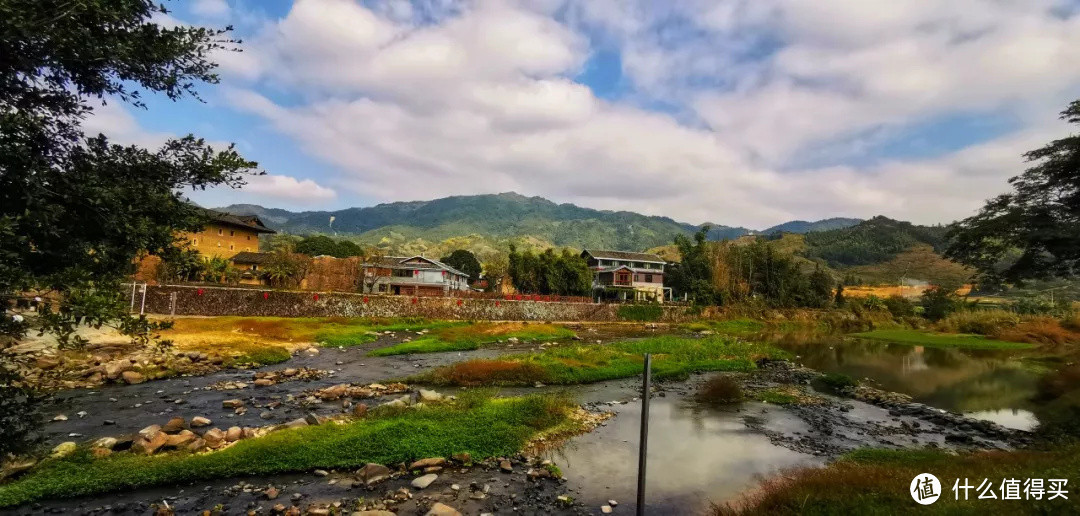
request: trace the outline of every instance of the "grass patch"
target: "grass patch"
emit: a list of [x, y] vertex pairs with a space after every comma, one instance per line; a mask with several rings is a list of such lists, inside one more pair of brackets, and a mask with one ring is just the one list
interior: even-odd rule
[[917, 330], [892, 329], [888, 330], [877, 330], [851, 334], [854, 337], [930, 347], [945, 348], [1004, 350], [1021, 349], [1029, 349], [1035, 346], [1027, 343], [1009, 342], [991, 339], [981, 335], [936, 333]]
[[270, 365], [285, 362], [291, 358], [291, 353], [288, 348], [276, 344], [234, 337], [228, 340], [219, 340], [190, 343], [182, 348], [186, 351], [198, 351], [222, 357], [224, 366], [231, 367], [245, 365]]
[[633, 304], [631, 305], [621, 305], [617, 311], [617, 317], [622, 320], [647, 322], [659, 320], [663, 315], [663, 309], [660, 305], [652, 304]]
[[[957, 456], [934, 450], [894, 450], [870, 449], [853, 451], [828, 467], [802, 470], [790, 476], [766, 480], [759, 489], [752, 491], [739, 505], [738, 510], [730, 506], [715, 508], [715, 514], [872, 514], [924, 513], [929, 514], [1043, 514], [1080, 512], [1080, 498], [1069, 492], [1068, 499], [1025, 500], [1021, 490], [1021, 500], [978, 500], [978, 490], [973, 489], [965, 502], [962, 490], [958, 501], [951, 490], [956, 479], [968, 479], [976, 488], [985, 479], [993, 483], [995, 495], [1001, 496], [999, 489], [1002, 479], [1070, 479], [1065, 489], [1075, 492], [1075, 473], [1080, 470], [1080, 445], [1071, 445], [1052, 451], [982, 452]], [[916, 504], [908, 492], [911, 479], [924, 471], [938, 477], [942, 485], [941, 497], [932, 505], [922, 506]]]
[[[747, 371], [755, 369], [757, 360], [763, 358], [782, 358], [787, 356], [784, 352], [767, 345], [740, 341], [720, 336], [704, 338], [690, 338], [670, 336], [659, 336], [650, 338], [617, 342], [609, 345], [591, 345], [558, 347], [539, 352], [508, 356], [499, 361], [473, 360], [441, 368], [413, 377], [410, 381], [440, 385], [528, 385], [537, 381], [556, 384], [580, 384], [636, 376], [642, 374], [644, 353], [653, 353], [652, 372], [656, 379], [687, 378], [691, 373], [713, 371]], [[484, 369], [493, 367], [494, 361], [503, 364], [517, 364], [514, 368], [504, 365], [497, 367], [498, 374], [484, 375]], [[460, 379], [461, 370], [473, 372], [466, 382]], [[519, 372], [523, 375], [519, 378], [510, 372]]]
[[354, 468], [369, 462], [391, 464], [427, 457], [445, 457], [466, 451], [475, 458], [511, 455], [518, 452], [535, 434], [566, 423], [573, 404], [562, 395], [541, 395], [499, 399], [477, 394], [463, 397], [458, 402], [402, 412], [376, 411], [367, 418], [342, 425], [329, 424], [275, 432], [261, 438], [241, 441], [223, 451], [204, 454], [172, 454], [157, 456], [118, 454], [95, 460], [85, 448], [64, 459], [48, 460], [17, 481], [0, 486], [0, 507], [10, 507], [38, 500], [91, 495], [164, 485], [178, 485], [200, 481], [246, 475], [263, 475], [302, 471], [318, 468]]
[[548, 324], [497, 323], [474, 323], [446, 326], [434, 330], [431, 335], [425, 335], [414, 340], [378, 349], [368, 353], [372, 356], [385, 356], [407, 354], [474, 350], [499, 341], [514, 338], [525, 340], [557, 340], [572, 337], [574, 333], [564, 327]]
[[318, 318], [252, 317], [194, 317], [176, 319], [173, 328], [162, 333], [163, 337], [172, 340], [181, 349], [212, 348], [235, 342], [238, 338], [289, 347], [304, 343], [316, 342], [324, 346], [341, 347], [360, 345], [372, 342], [377, 338], [376, 331], [395, 331], [433, 329], [468, 324], [464, 322], [436, 321], [419, 318], [350, 318], [340, 317]]
[[802, 397], [800, 392], [796, 389], [788, 387], [775, 387], [759, 392], [756, 397], [760, 401], [773, 404], [784, 405], [794, 405], [799, 404]]
[[736, 380], [728, 376], [720, 375], [714, 375], [705, 382], [698, 390], [695, 395], [696, 400], [703, 403], [718, 405], [736, 403], [743, 400], [744, 395], [741, 386]]

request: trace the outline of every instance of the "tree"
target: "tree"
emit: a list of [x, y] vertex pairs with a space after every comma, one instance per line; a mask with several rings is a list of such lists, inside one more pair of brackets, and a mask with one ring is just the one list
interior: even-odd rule
[[306, 275], [311, 265], [311, 257], [303, 254], [292, 252], [286, 248], [280, 248], [273, 252], [263, 268], [263, 273], [273, 287], [290, 288], [298, 286]]
[[500, 286], [508, 274], [509, 263], [506, 257], [499, 255], [495, 255], [483, 263], [483, 273], [487, 281], [487, 286], [486, 290], [490, 292], [495, 292], [499, 291]]
[[295, 243], [295, 252], [311, 256], [332, 256], [338, 258], [345, 258], [364, 255], [364, 249], [357, 244], [351, 241], [342, 239], [340, 240], [323, 235], [314, 235], [316, 236], [306, 237]]
[[440, 261], [465, 273], [471, 281], [478, 280], [482, 270], [480, 262], [472, 252], [463, 249], [459, 249], [454, 251], [448, 256], [441, 258]]
[[960, 308], [962, 301], [956, 293], [956, 291], [959, 285], [950, 284], [934, 285], [927, 289], [921, 296], [920, 303], [923, 309], [923, 316], [932, 321], [937, 321], [943, 319]]
[[710, 226], [704, 226], [694, 235], [692, 240], [683, 235], [676, 235], [674, 242], [681, 256], [681, 262], [676, 266], [670, 267], [668, 272], [665, 276], [665, 284], [673, 289], [677, 293], [686, 294], [691, 301], [697, 304], [711, 304], [715, 302], [717, 296], [712, 284], [712, 269], [710, 265], [706, 239]]
[[845, 284], [841, 283], [837, 285], [833, 301], [835, 306], [840, 307], [844, 306], [845, 302], [845, 298], [843, 293]]
[[[58, 334], [62, 346], [84, 343], [73, 331], [78, 321], [97, 327], [108, 324], [141, 339], [161, 325], [129, 316], [118, 286], [134, 269], [133, 260], [141, 251], [160, 255], [173, 248], [176, 231], [198, 231], [207, 221], [202, 211], [184, 201], [182, 191], [218, 185], [237, 186], [256, 163], [245, 160], [230, 147], [219, 152], [193, 136], [168, 141], [158, 150], [112, 144], [103, 136], [85, 137], [80, 122], [93, 111], [94, 102], [115, 101], [142, 107], [141, 91], [155, 92], [173, 100], [196, 94], [197, 83], [216, 83], [215, 65], [206, 58], [212, 52], [233, 47], [224, 30], [181, 26], [166, 28], [152, 23], [152, 17], [167, 11], [152, 0], [105, 1], [5, 0], [0, 5], [0, 293], [51, 290], [60, 301], [58, 310], [43, 314], [33, 323], [39, 329]], [[6, 424], [0, 426], [0, 455], [15, 450], [21, 440]], [[31, 325], [0, 324], [7, 339], [20, 339]], [[14, 382], [0, 380], [0, 399], [21, 396]]]
[[[1024, 155], [1026, 160], [1035, 164], [1020, 175], [1009, 179], [1014, 191], [989, 200], [979, 213], [953, 225], [948, 234], [951, 240], [945, 256], [977, 269], [986, 276], [1014, 281], [1034, 278], [1075, 277], [1080, 259], [1080, 190], [1080, 135], [1070, 135]], [[1071, 103], [1061, 115], [1062, 119], [1073, 124], [1080, 124], [1080, 99]]]
[[833, 295], [833, 288], [836, 283], [830, 275], [818, 266], [809, 278], [809, 290], [807, 298], [807, 305], [816, 308], [821, 308], [827, 306]]

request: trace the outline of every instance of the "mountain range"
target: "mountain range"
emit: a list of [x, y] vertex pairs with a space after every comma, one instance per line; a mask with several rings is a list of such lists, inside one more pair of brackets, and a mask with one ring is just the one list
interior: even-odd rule
[[[326, 234], [348, 237], [362, 242], [399, 247], [409, 243], [424, 242], [433, 244], [450, 239], [469, 237], [485, 240], [509, 240], [526, 238], [540, 246], [548, 245], [560, 247], [642, 250], [670, 243], [677, 234], [691, 235], [703, 226], [679, 222], [667, 217], [645, 215], [628, 211], [611, 211], [586, 208], [567, 203], [559, 204], [541, 197], [529, 197], [508, 191], [508, 193], [448, 197], [427, 201], [391, 202], [368, 207], [326, 211], [292, 211], [249, 204], [236, 204], [215, 209], [238, 215], [256, 215], [270, 228], [289, 234]], [[792, 221], [759, 231], [710, 223], [708, 237], [712, 240], [734, 239], [748, 234], [778, 232], [804, 233], [849, 227], [859, 223], [861, 219], [832, 218], [814, 222]]]

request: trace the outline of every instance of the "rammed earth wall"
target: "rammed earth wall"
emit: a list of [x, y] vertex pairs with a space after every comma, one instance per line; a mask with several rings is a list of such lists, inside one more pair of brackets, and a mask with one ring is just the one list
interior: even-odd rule
[[[218, 316], [340, 317], [420, 317], [436, 319], [465, 320], [582, 321], [619, 321], [619, 305], [607, 304], [448, 298], [284, 291], [237, 288], [182, 286], [147, 286], [145, 311], [152, 314]], [[690, 319], [686, 306], [662, 306], [656, 322], [677, 322]], [[136, 294], [135, 309], [139, 308], [141, 294]]]

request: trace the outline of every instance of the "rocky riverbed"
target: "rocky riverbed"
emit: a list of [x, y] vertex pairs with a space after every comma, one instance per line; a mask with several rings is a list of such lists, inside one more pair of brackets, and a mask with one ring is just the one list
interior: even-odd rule
[[[17, 514], [65, 513], [192, 514], [208, 511], [212, 514], [315, 514], [390, 511], [399, 514], [421, 514], [446, 508], [469, 514], [592, 514], [633, 512], [641, 392], [638, 379], [626, 379], [565, 388], [551, 387], [502, 389], [504, 395], [549, 390], [570, 390], [587, 409], [617, 414], [594, 431], [558, 446], [536, 449], [525, 456], [500, 458], [479, 462], [453, 461], [428, 470], [390, 464], [385, 480], [370, 484], [365, 468], [234, 479], [134, 491], [99, 497], [45, 502], [7, 512]], [[820, 373], [780, 361], [765, 363], [753, 374], [731, 374], [749, 394], [779, 387], [802, 391], [814, 403], [781, 405], [751, 401], [725, 407], [702, 406], [692, 396], [708, 375], [657, 384], [652, 399], [649, 514], [686, 514], [728, 500], [766, 476], [793, 467], [818, 465], [859, 447], [934, 447], [959, 450], [1024, 446], [1028, 434], [912, 402], [905, 396], [864, 387], [834, 395], [814, 391], [809, 384]], [[258, 430], [299, 421], [347, 417], [366, 407], [421, 393], [403, 386], [386, 389], [392, 379], [457, 361], [533, 349], [540, 343], [514, 343], [491, 349], [409, 356], [367, 357], [368, 350], [397, 343], [408, 336], [397, 334], [357, 348], [300, 350], [285, 364], [252, 370], [221, 369], [202, 376], [177, 377], [127, 385], [61, 391], [43, 406], [49, 445], [136, 434], [152, 425], [165, 425], [179, 417], [189, 424], [197, 417], [211, 421], [213, 428], [240, 430], [239, 438], [257, 438]], [[560, 469], [563, 479], [536, 472]]]

